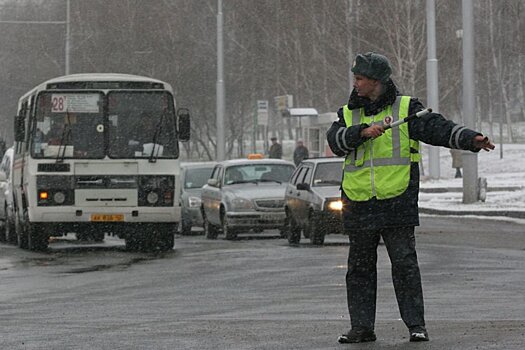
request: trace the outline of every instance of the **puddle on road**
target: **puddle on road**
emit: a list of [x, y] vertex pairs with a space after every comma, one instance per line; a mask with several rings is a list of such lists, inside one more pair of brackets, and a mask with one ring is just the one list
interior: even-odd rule
[[77, 245], [75, 241], [69, 240], [64, 240], [60, 241], [54, 241], [46, 251], [42, 252], [32, 252], [25, 250], [13, 249], [13, 256], [0, 258], [0, 271], [37, 268], [44, 268], [50, 273], [66, 274], [71, 273], [75, 274], [100, 271], [112, 269], [119, 270], [123, 270], [133, 265], [148, 261], [173, 258], [178, 255], [175, 250], [168, 252], [127, 252], [124, 245], [108, 245], [104, 243], [98, 244], [83, 244]]
[[149, 261], [153, 261], [162, 259], [171, 258], [175, 257], [177, 251], [171, 251], [173, 252], [151, 253], [146, 256], [141, 257], [137, 257], [124, 261], [117, 261], [113, 263], [92, 265], [93, 266], [87, 266], [69, 269], [69, 270], [58, 272], [61, 273], [72, 273], [76, 274], [101, 271], [112, 269], [120, 271], [128, 268], [134, 265], [144, 262]]
[[135, 264], [145, 261], [156, 260], [154, 257], [145, 257], [143, 258], [135, 258], [125, 262], [116, 263], [112, 264], [101, 264], [92, 266], [76, 268], [71, 269], [63, 272], [64, 273], [77, 273], [75, 274], [83, 273], [101, 271], [110, 269], [115, 268], [113, 269], [123, 270]]

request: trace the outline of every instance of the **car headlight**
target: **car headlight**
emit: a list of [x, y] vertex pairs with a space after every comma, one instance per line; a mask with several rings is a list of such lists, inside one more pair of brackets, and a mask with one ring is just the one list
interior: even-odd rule
[[253, 209], [253, 205], [252, 201], [247, 199], [241, 198], [235, 198], [230, 201], [231, 206], [231, 209], [234, 210], [240, 210]]
[[191, 197], [188, 197], [188, 206], [191, 208], [196, 208], [200, 207], [201, 203], [201, 198], [193, 196], [189, 196]]
[[327, 208], [330, 210], [335, 211], [341, 211], [343, 207], [342, 200], [338, 199], [340, 200], [335, 200], [328, 202]]

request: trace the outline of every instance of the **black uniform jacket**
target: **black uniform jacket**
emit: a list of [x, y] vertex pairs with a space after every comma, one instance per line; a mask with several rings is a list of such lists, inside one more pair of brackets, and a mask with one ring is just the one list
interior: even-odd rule
[[[370, 229], [376, 229], [405, 226], [419, 226], [418, 205], [419, 181], [419, 168], [418, 163], [412, 162], [409, 185], [405, 192], [394, 198], [383, 200], [372, 199], [367, 201], [350, 201], [342, 191], [344, 207], [343, 215], [345, 230]], [[473, 139], [479, 133], [458, 125], [436, 113], [430, 113], [419, 118], [409, 121], [408, 126], [410, 138], [419, 141], [436, 146], [443, 146], [449, 148], [477, 151], [472, 145]], [[359, 135], [361, 130], [368, 127], [367, 123], [346, 128], [342, 107], [338, 112], [339, 120], [333, 123], [327, 133], [327, 141], [333, 153], [339, 156], [346, 156], [351, 150], [356, 148], [367, 140]], [[358, 96], [354, 88], [351, 94], [348, 104], [349, 110], [364, 107], [365, 115], [375, 115], [394, 103], [396, 97], [399, 93], [393, 81], [389, 80], [385, 85], [385, 91], [375, 102]], [[422, 103], [416, 98], [411, 98], [409, 106], [409, 115], [425, 109]]]

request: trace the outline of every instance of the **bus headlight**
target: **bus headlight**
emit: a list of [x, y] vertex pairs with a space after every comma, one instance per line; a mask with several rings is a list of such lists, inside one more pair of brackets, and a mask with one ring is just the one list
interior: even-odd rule
[[63, 204], [66, 198], [65, 194], [63, 192], [59, 191], [58, 191], [53, 195], [53, 199], [56, 204]]
[[[74, 205], [75, 201], [75, 187], [74, 183], [75, 179], [73, 176], [65, 175], [37, 175], [36, 179], [37, 197], [37, 206], [67, 206]], [[50, 171], [46, 166], [56, 165], [54, 163], [41, 163], [39, 166], [39, 171]], [[58, 168], [52, 167], [53, 171], [59, 171]]]
[[152, 191], [147, 194], [146, 199], [149, 204], [153, 205], [157, 203], [159, 199], [159, 195], [156, 192]]
[[174, 202], [174, 195], [175, 193], [174, 182], [175, 177], [166, 175], [150, 175], [146, 176], [141, 176], [138, 178], [139, 182], [138, 195], [138, 206], [149, 206], [164, 207], [173, 206]]

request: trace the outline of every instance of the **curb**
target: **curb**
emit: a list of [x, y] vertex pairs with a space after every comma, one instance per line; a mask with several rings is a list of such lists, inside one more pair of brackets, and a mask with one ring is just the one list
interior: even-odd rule
[[459, 216], [472, 215], [477, 216], [500, 217], [514, 218], [521, 219], [525, 219], [525, 211], [511, 211], [507, 210], [495, 211], [470, 211], [466, 210], [458, 211], [438, 209], [419, 207], [419, 213], [424, 214], [444, 215], [451, 216]]
[[[464, 188], [460, 187], [429, 187], [427, 188], [421, 187], [420, 186], [419, 191], [425, 193], [435, 193], [458, 192], [462, 192]], [[488, 187], [487, 190], [488, 192], [505, 191], [519, 191], [523, 189], [523, 187], [519, 186], [501, 186], [499, 187]]]

